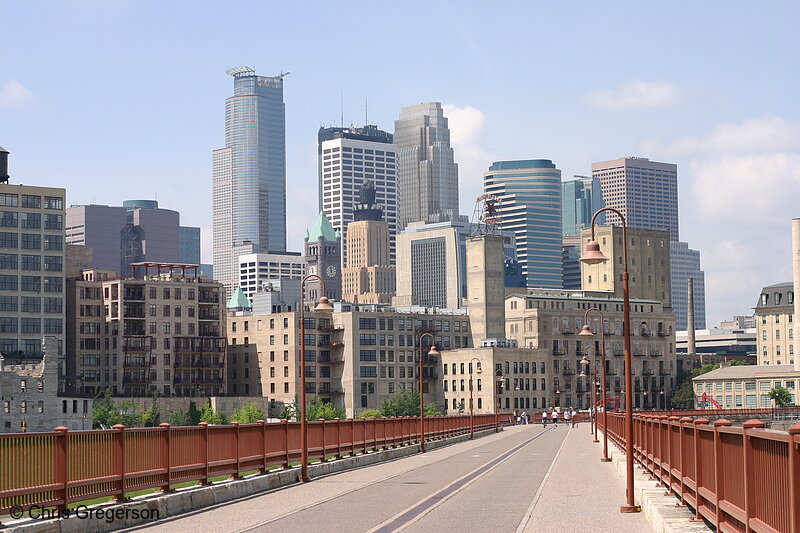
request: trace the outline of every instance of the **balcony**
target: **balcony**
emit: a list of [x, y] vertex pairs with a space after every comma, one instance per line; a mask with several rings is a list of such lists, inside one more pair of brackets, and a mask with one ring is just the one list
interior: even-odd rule
[[337, 352], [324, 357], [320, 356], [318, 360], [319, 363], [339, 364], [344, 362], [344, 357], [342, 352]]
[[223, 383], [223, 379], [220, 377], [205, 378], [201, 376], [196, 377], [192, 377], [188, 378], [184, 377], [175, 377], [173, 381], [174, 384], [177, 385], [183, 384], [191, 386], [198, 385], [215, 384], [219, 384]]
[[174, 337], [174, 351], [177, 353], [210, 353], [208, 352], [223, 353], [225, 350], [225, 339], [221, 337], [211, 336], [202, 336], [200, 337]]
[[201, 292], [198, 296], [198, 303], [203, 304], [219, 304], [220, 302], [219, 295], [216, 293], [211, 293]]
[[659, 331], [657, 334], [657, 336], [661, 337], [665, 337], [669, 336], [669, 333], [665, 331]]
[[438, 373], [436, 372], [423, 372], [423, 379], [426, 380], [434, 380], [438, 379]]
[[664, 369], [660, 369], [658, 372], [658, 375], [661, 376], [670, 376], [671, 374], [672, 373], [668, 370]]
[[146, 375], [137, 373], [138, 374], [126, 375], [123, 376], [123, 385], [129, 386], [144, 385], [148, 385], [150, 382]]
[[218, 321], [220, 317], [218, 310], [211, 310], [201, 309], [198, 314], [198, 320], [207, 320]]
[[124, 294], [123, 292], [123, 297], [125, 301], [138, 301], [145, 302], [145, 297], [143, 288], [139, 288], [137, 289], [125, 289]]
[[646, 353], [640, 352], [634, 352], [633, 355], [635, 357], [643, 357], [647, 355]]
[[329, 333], [339, 331], [343, 331], [344, 329], [343, 327], [339, 326], [329, 325], [325, 325], [327, 326], [319, 326], [315, 329], [320, 332], [325, 332]]
[[211, 368], [209, 369], [218, 368], [224, 368], [225, 362], [221, 360], [215, 360], [208, 358], [196, 357], [194, 358], [179, 358], [175, 360], [174, 367], [177, 368], [194, 368], [198, 369]]
[[653, 375], [653, 370], [647, 369], [648, 370], [643, 370], [641, 373], [641, 375], [645, 376], [649, 376]]
[[417, 326], [415, 327], [414, 331], [419, 334], [420, 333], [429, 333], [433, 334], [438, 333], [438, 329], [437, 331], [433, 326], [427, 325]]
[[562, 335], [571, 335], [575, 334], [574, 330], [567, 328], [561, 330]]
[[566, 355], [566, 352], [562, 351], [558, 349], [553, 349], [551, 353], [551, 355], [557, 356], [561, 356]]
[[575, 373], [575, 371], [571, 369], [568, 368], [564, 368], [562, 371], [562, 375], [567, 376], [574, 375]]
[[135, 335], [125, 335], [123, 342], [123, 352], [144, 352], [149, 353], [151, 350], [151, 336]]
[[650, 333], [648, 331], [644, 330], [640, 331], [640, 336], [645, 337], [650, 337]]
[[334, 387], [329, 390], [329, 394], [334, 395], [344, 395], [344, 393], [343, 389]]

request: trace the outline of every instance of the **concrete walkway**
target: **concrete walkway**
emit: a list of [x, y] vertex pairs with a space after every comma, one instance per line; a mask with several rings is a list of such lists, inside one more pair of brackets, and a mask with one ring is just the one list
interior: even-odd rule
[[648, 532], [653, 530], [643, 514], [625, 515], [618, 512], [624, 500], [624, 487], [612, 464], [600, 462], [600, 445], [593, 444], [587, 423], [573, 429], [562, 425], [556, 428], [529, 425], [506, 428], [503, 432], [389, 462], [321, 477], [308, 484], [299, 484], [138, 527], [137, 530], [181, 532], [276, 531], [386, 532], [403, 530], [408, 533], [433, 531], [444, 532], [492, 531], [511, 532]]
[[653, 531], [643, 513], [623, 514], [619, 512], [620, 506], [625, 503], [625, 487], [613, 464], [601, 462], [602, 442], [593, 444], [588, 422], [569, 429], [559, 427], [557, 431], [569, 431], [566, 436], [535, 496], [528, 511], [517, 531], [530, 533], [585, 532], [601, 532], [636, 533]]

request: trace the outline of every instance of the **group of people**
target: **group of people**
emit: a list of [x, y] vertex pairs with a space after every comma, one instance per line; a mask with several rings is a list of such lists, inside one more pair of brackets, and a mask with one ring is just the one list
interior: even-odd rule
[[[547, 410], [543, 411], [541, 415], [541, 422], [543, 427], [546, 426], [549, 419], [553, 426], [558, 426], [559, 413], [554, 408], [549, 414]], [[577, 412], [573, 409], [566, 409], [563, 413], [563, 420], [565, 424], [571, 424], [573, 427], [577, 421]], [[528, 414], [524, 411], [520, 413], [515, 412], [514, 415], [515, 420], [518, 425], [526, 425], [530, 422]]]

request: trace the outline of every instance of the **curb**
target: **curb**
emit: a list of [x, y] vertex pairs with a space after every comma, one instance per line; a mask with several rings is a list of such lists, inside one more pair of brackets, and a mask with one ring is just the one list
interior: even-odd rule
[[[70, 516], [57, 519], [39, 519], [23, 518], [15, 521], [6, 516], [0, 528], [2, 532], [37, 533], [59, 533], [104, 532], [144, 525], [152, 525], [155, 521], [201, 509], [210, 506], [232, 501], [272, 490], [298, 484], [299, 465], [291, 468], [253, 475], [237, 480], [224, 480], [205, 486], [195, 486], [178, 489], [171, 493], [158, 493], [143, 495], [122, 503], [112, 502], [83, 507], [83, 517], [78, 516], [77, 509], [71, 510]], [[419, 454], [419, 444], [412, 444], [401, 447], [369, 452], [330, 461], [310, 464], [308, 469], [311, 479], [347, 470]], [[470, 440], [469, 433], [437, 440], [426, 440], [426, 451]], [[474, 432], [476, 438], [496, 433], [494, 428]]]

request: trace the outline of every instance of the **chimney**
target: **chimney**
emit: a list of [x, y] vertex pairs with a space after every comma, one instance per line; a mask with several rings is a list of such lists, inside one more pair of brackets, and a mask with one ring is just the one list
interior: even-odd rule
[[[800, 316], [800, 301], [797, 297], [800, 293], [800, 218], [794, 218], [792, 221], [792, 254], [793, 276], [794, 304], [794, 320], [796, 323]], [[800, 371], [800, 335], [795, 332], [794, 339], [794, 371]]]
[[[695, 327], [693, 303], [693, 278], [689, 277], [687, 280], [687, 355], [693, 355], [696, 353], [695, 332]], [[700, 353], [700, 365], [703, 366], [703, 357]]]
[[6, 182], [7, 183], [9, 179], [8, 170], [8, 160], [9, 152], [0, 146], [0, 183]]

